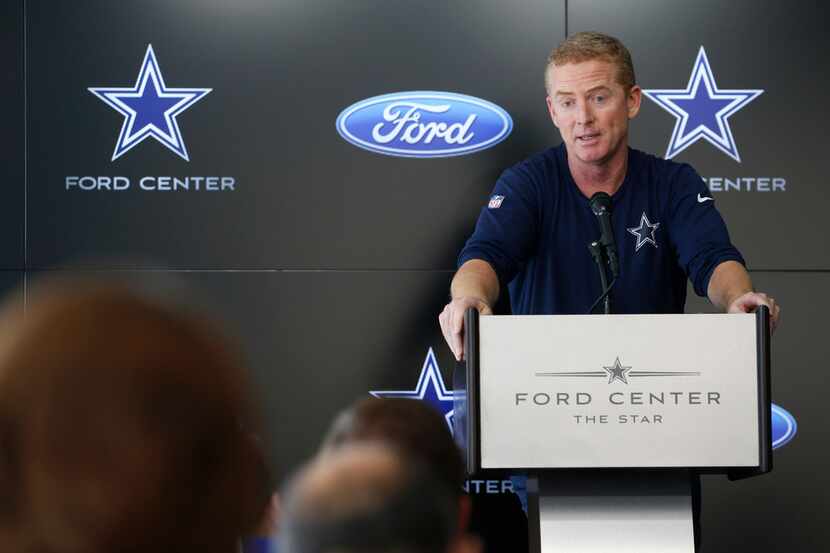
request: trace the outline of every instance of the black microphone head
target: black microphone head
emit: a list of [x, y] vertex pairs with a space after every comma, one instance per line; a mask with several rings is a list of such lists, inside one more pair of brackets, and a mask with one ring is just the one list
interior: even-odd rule
[[590, 197], [590, 206], [594, 214], [598, 216], [604, 213], [611, 213], [612, 209], [612, 201], [610, 196], [604, 192], [597, 192]]

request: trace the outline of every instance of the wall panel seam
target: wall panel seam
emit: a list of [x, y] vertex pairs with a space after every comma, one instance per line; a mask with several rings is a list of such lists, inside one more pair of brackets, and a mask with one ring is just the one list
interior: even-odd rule
[[23, 158], [24, 194], [24, 206], [23, 215], [24, 219], [23, 238], [23, 308], [25, 313], [27, 305], [28, 251], [28, 106], [28, 55], [27, 51], [28, 29], [28, 21], [27, 4], [26, 0], [21, 0], [22, 8], [22, 46], [23, 64], [22, 68], [23, 76], [23, 140], [24, 153]]

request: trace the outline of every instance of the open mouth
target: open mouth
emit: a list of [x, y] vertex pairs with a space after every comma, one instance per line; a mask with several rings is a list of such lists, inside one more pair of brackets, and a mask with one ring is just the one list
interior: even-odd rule
[[583, 143], [588, 143], [596, 141], [601, 134], [598, 132], [591, 133], [587, 133], [582, 135], [577, 136], [577, 141]]

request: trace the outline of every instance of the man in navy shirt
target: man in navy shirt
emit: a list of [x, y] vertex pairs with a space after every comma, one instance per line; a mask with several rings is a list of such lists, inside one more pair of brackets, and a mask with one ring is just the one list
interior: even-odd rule
[[611, 293], [614, 313], [683, 313], [688, 277], [697, 293], [725, 312], [751, 312], [761, 305], [769, 306], [773, 330], [777, 324], [781, 310], [772, 297], [754, 291], [742, 257], [730, 242], [726, 227], [703, 180], [690, 166], [656, 158], [628, 147], [628, 124], [639, 111], [642, 90], [636, 85], [630, 54], [617, 39], [597, 33], [578, 33], [568, 38], [551, 53], [546, 71], [547, 106], [551, 119], [562, 135], [563, 144], [536, 155], [504, 171], [480, 216], [475, 231], [460, 254], [451, 289], [452, 299], [439, 316], [442, 331], [457, 360], [463, 358], [463, 316], [469, 306], [489, 315], [503, 287], [509, 286], [513, 314], [567, 314], [586, 313], [602, 291], [599, 272], [586, 244], [599, 238], [599, 226], [588, 200], [599, 191], [612, 196], [613, 231], [619, 254], [619, 276]]

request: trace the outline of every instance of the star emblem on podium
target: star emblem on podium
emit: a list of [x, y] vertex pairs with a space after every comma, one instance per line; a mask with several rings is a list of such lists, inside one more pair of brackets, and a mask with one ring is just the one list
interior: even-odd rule
[[616, 380], [623, 382], [624, 384], [628, 384], [627, 377], [627, 373], [633, 368], [630, 366], [622, 366], [622, 365], [618, 356], [612, 366], [603, 366], [603, 368], [607, 373], [609, 377], [608, 383], [610, 384]]
[[372, 396], [380, 398], [404, 398], [425, 401], [441, 413], [448, 425], [451, 432], [453, 431], [454, 401], [454, 395], [452, 390], [448, 390], [445, 384], [433, 350], [429, 348], [414, 390], [395, 390], [369, 391]]
[[636, 237], [635, 252], [647, 243], [651, 243], [655, 248], [657, 247], [655, 233], [661, 223], [651, 223], [643, 211], [639, 226], [635, 227], [627, 228], [627, 231]]
[[643, 90], [643, 94], [675, 117], [675, 126], [665, 156], [669, 160], [702, 138], [738, 162], [741, 161], [728, 120], [733, 115], [765, 91], [758, 89], [722, 89], [718, 88], [703, 46], [701, 46], [685, 89], [657, 89]]
[[154, 139], [188, 162], [189, 158], [178, 124], [177, 117], [211, 91], [211, 88], [170, 88], [166, 86], [152, 46], [149, 43], [134, 87], [90, 87], [89, 91], [124, 116], [122, 125], [112, 158], [112, 162], [148, 138]]

